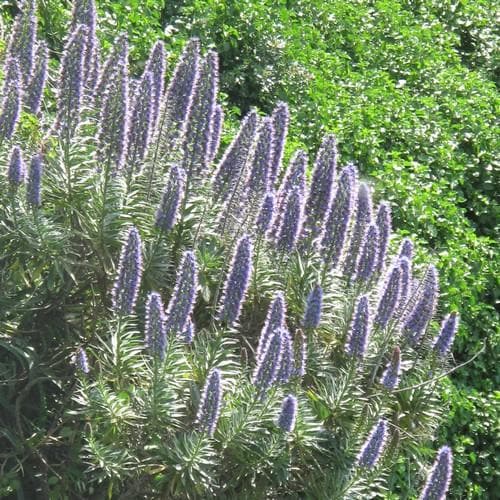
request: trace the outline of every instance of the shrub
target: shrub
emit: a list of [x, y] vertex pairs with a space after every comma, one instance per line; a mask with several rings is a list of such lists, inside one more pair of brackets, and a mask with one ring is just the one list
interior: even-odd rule
[[[189, 40], [163, 93], [162, 50], [156, 44], [141, 76], [129, 76], [127, 38], [118, 37], [107, 60], [100, 63], [92, 0], [76, 1], [60, 67], [54, 102], [46, 99], [40, 113], [32, 114], [25, 98], [33, 86], [46, 83], [33, 68], [43, 56], [36, 38], [20, 36], [35, 27], [34, 0], [27, 0], [12, 29], [4, 70], [0, 147], [6, 168], [1, 180], [1, 290], [2, 406], [3, 492], [31, 496], [41, 491], [48, 496], [162, 496], [174, 498], [327, 497], [371, 497], [387, 493], [389, 472], [399, 460], [410, 460], [420, 488], [431, 456], [421, 450], [433, 437], [443, 412], [438, 396], [440, 381], [449, 366], [449, 352], [457, 322], [434, 323], [438, 294], [438, 274], [434, 265], [414, 265], [407, 245], [400, 250], [391, 234], [389, 205], [376, 199], [352, 163], [340, 168], [334, 136], [326, 135], [314, 162], [312, 180], [307, 182], [308, 155], [297, 150], [283, 175], [282, 155], [288, 120], [284, 103], [268, 118], [251, 111], [225, 152], [219, 151], [221, 113], [217, 103], [218, 70], [215, 52], [202, 53], [198, 39]], [[425, 488], [424, 498], [448, 488], [451, 460], [448, 448], [440, 450]]]

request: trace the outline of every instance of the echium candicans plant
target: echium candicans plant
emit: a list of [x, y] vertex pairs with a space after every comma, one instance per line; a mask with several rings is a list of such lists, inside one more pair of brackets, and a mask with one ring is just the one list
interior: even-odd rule
[[[31, 498], [35, 489], [53, 497], [87, 498], [112, 496], [160, 498], [384, 498], [393, 481], [390, 476], [397, 463], [408, 463], [415, 481], [405, 496], [445, 494], [451, 468], [444, 463], [425, 486], [426, 470], [420, 470], [445, 410], [439, 398], [442, 376], [453, 367], [450, 354], [459, 316], [445, 316], [441, 328], [433, 314], [438, 308], [437, 272], [411, 260], [414, 247], [407, 241], [395, 249], [387, 203], [379, 201], [372, 220], [370, 194], [356, 168], [340, 156], [332, 136], [325, 137], [321, 151], [297, 151], [285, 141], [289, 118], [286, 104], [280, 102], [268, 117], [253, 109], [242, 121], [239, 131], [219, 145], [223, 111], [217, 92], [216, 56], [195, 40], [189, 41], [164, 82], [165, 53], [162, 43], [154, 44], [142, 75], [130, 70], [125, 36], [116, 37], [94, 88], [85, 77], [89, 43], [100, 54], [99, 40], [87, 36], [94, 30], [93, 1], [77, 0], [64, 53], [48, 65], [48, 80], [57, 87], [40, 101], [44, 67], [37, 53], [30, 71], [34, 100], [23, 87], [25, 69], [12, 54], [6, 54], [5, 92], [0, 123], [4, 171], [0, 178], [0, 219], [5, 228], [0, 239], [1, 349], [11, 371], [2, 422], [9, 436], [1, 451], [8, 456], [2, 476], [15, 479], [16, 495]], [[21, 104], [26, 112], [37, 110], [38, 135], [15, 131]], [[44, 478], [36, 457], [41, 457], [58, 484]], [[135, 123], [152, 123], [157, 99], [161, 102], [156, 125], [133, 128]], [[187, 189], [183, 160], [197, 173]], [[377, 229], [379, 237], [377, 254], [366, 242]], [[127, 151], [135, 157], [133, 175], [128, 177]], [[346, 280], [342, 264], [352, 261], [354, 268]], [[292, 160], [282, 168], [284, 146]], [[22, 156], [30, 172], [24, 183]], [[133, 154], [134, 133], [142, 146]], [[72, 449], [59, 461], [62, 445]], [[30, 449], [22, 445], [29, 435]]]

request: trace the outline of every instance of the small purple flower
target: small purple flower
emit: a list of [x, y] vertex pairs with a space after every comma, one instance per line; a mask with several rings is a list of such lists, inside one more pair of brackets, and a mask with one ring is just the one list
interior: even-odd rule
[[297, 413], [297, 400], [295, 396], [291, 395], [287, 395], [283, 400], [280, 414], [278, 418], [278, 426], [285, 432], [289, 433], [293, 431], [295, 426]]
[[214, 111], [210, 128], [211, 132], [210, 142], [209, 142], [207, 154], [207, 163], [211, 163], [215, 158], [219, 149], [220, 140], [223, 126], [224, 118], [224, 112], [222, 107], [220, 104], [216, 104]]
[[451, 449], [447, 446], [443, 446], [438, 451], [435, 461], [427, 479], [425, 486], [418, 500], [445, 500], [447, 491], [448, 491], [452, 475], [452, 471], [453, 457]]
[[152, 79], [151, 108], [151, 130], [153, 131], [156, 126], [160, 110], [160, 106], [164, 91], [165, 71], [166, 67], [165, 60], [166, 59], [164, 43], [159, 39], [152, 47], [149, 57], [145, 67], [144, 73], [150, 72]]
[[19, 118], [21, 109], [22, 99], [21, 76], [18, 63], [15, 59], [10, 59], [8, 71], [9, 71], [8, 79], [6, 78], [4, 89], [4, 93], [0, 116], [0, 142], [4, 139], [10, 139], [14, 134]]
[[413, 255], [413, 245], [412, 241], [408, 238], [404, 238], [401, 243], [398, 254], [399, 258], [401, 258], [405, 257], [411, 262]]
[[289, 112], [287, 104], [283, 102], [279, 102], [273, 111], [271, 116], [273, 131], [274, 129], [274, 145], [271, 163], [270, 174], [269, 178], [270, 188], [274, 187], [281, 168], [281, 164], [283, 156], [285, 140], [287, 135], [289, 119]]
[[277, 292], [275, 297], [269, 307], [264, 325], [260, 336], [255, 358], [259, 359], [265, 350], [273, 332], [280, 328], [285, 328], [286, 304], [282, 292]]
[[406, 337], [412, 345], [416, 345], [420, 340], [425, 332], [428, 324], [434, 314], [439, 294], [438, 275], [436, 268], [432, 265], [430, 265], [424, 278], [422, 292], [416, 303], [406, 319], [403, 328]]
[[24, 103], [31, 113], [36, 114], [39, 112], [43, 94], [47, 78], [48, 60], [49, 59], [47, 46], [45, 42], [41, 42], [38, 47], [36, 54], [35, 63], [32, 76], [27, 86], [23, 99]]
[[228, 326], [232, 326], [239, 318], [252, 271], [252, 260], [253, 248], [252, 243], [248, 235], [243, 235], [238, 242], [225, 283], [218, 317], [219, 321], [224, 321]]
[[283, 328], [282, 330], [282, 337], [283, 349], [280, 367], [278, 373], [277, 377], [277, 381], [282, 384], [286, 384], [289, 380], [294, 374], [294, 367], [295, 363], [294, 358], [294, 353], [290, 333], [287, 329]]
[[378, 273], [382, 272], [384, 265], [391, 233], [392, 226], [391, 211], [390, 206], [387, 202], [383, 201], [379, 204], [376, 217], [376, 225], [378, 229], [379, 237], [379, 249], [374, 272]]
[[381, 328], [385, 328], [391, 319], [397, 307], [400, 295], [401, 277], [401, 269], [397, 264], [391, 268], [381, 288], [377, 311], [374, 322]]
[[360, 451], [357, 457], [356, 464], [359, 467], [370, 469], [374, 468], [381, 457], [387, 438], [388, 432], [387, 427], [387, 423], [384, 419], [380, 419], [376, 425], [375, 425]]
[[365, 233], [371, 221], [372, 215], [372, 204], [370, 190], [369, 186], [364, 183], [359, 184], [356, 208], [356, 215], [354, 221], [354, 226], [352, 230], [350, 245], [345, 258], [343, 269], [344, 275], [349, 279], [353, 276], [357, 259]]
[[327, 220], [321, 243], [323, 259], [327, 266], [336, 266], [340, 259], [347, 236], [349, 226], [354, 207], [353, 203], [357, 180], [357, 170], [355, 166], [351, 164], [343, 169], [340, 175], [337, 188], [333, 199]]
[[171, 166], [168, 182], [164, 190], [160, 204], [156, 214], [155, 226], [166, 233], [174, 227], [178, 216], [179, 208], [184, 197], [184, 194], [186, 178], [184, 170], [176, 165]]
[[163, 302], [160, 295], [156, 292], [151, 292], [148, 296], [146, 304], [145, 340], [145, 344], [150, 348], [155, 355], [158, 355], [160, 359], [164, 358], [167, 341], [165, 326], [165, 318]]
[[77, 351], [73, 357], [73, 361], [77, 367], [83, 374], [87, 375], [90, 371], [90, 370], [88, 362], [88, 358], [84, 348], [80, 347], [79, 347]]
[[184, 332], [193, 310], [196, 299], [198, 280], [197, 266], [195, 257], [193, 251], [186, 251], [181, 260], [177, 273], [175, 286], [166, 313], [166, 327], [167, 335], [171, 332], [178, 335]]
[[267, 390], [275, 383], [280, 369], [283, 352], [283, 329], [279, 328], [273, 332], [261, 357], [257, 359], [257, 364], [254, 371], [253, 378], [253, 383], [258, 389], [260, 397], [263, 398]]
[[126, 315], [133, 314], [135, 307], [141, 282], [142, 272], [142, 244], [140, 236], [136, 228], [132, 225], [129, 229], [125, 238], [121, 251], [117, 275], [112, 291], [112, 309], [118, 315]]
[[20, 185], [24, 183], [26, 175], [26, 167], [22, 157], [22, 152], [19, 146], [14, 146], [11, 151], [9, 162], [7, 177], [10, 185], [13, 189], [17, 189]]
[[306, 307], [303, 320], [303, 327], [307, 329], [313, 329], [318, 327], [320, 323], [321, 317], [321, 313], [323, 298], [323, 291], [320, 285], [316, 284], [312, 291], [308, 295], [306, 303]]
[[258, 214], [256, 222], [256, 231], [259, 236], [262, 237], [267, 233], [271, 225], [273, 219], [274, 213], [275, 198], [274, 193], [268, 191], [265, 195]]
[[42, 203], [41, 192], [41, 183], [43, 171], [42, 156], [41, 154], [35, 154], [31, 159], [29, 171], [26, 191], [26, 195], [27, 203], [33, 207], [40, 207]]
[[351, 324], [345, 348], [345, 352], [352, 357], [363, 358], [365, 354], [371, 327], [370, 322], [370, 318], [368, 298], [365, 294], [358, 299], [355, 308], [355, 312]]
[[433, 342], [433, 349], [441, 358], [447, 355], [450, 349], [457, 331], [459, 322], [459, 316], [457, 312], [452, 312], [451, 314], [447, 315], [444, 319], [442, 323], [441, 328], [439, 333]]
[[373, 275], [376, 268], [379, 251], [379, 232], [377, 226], [374, 224], [370, 224], [363, 238], [361, 250], [356, 266], [355, 275], [356, 280], [366, 283], [370, 280]]
[[200, 429], [206, 431], [209, 436], [212, 437], [215, 431], [218, 419], [219, 419], [221, 409], [222, 391], [221, 373], [219, 369], [215, 368], [209, 373], [203, 390], [196, 418], [196, 423]]
[[387, 365], [385, 370], [382, 375], [381, 382], [383, 386], [390, 390], [397, 388], [400, 379], [401, 369], [400, 349], [397, 345], [393, 351], [391, 359]]
[[276, 237], [276, 246], [279, 251], [288, 254], [294, 250], [302, 226], [303, 214], [303, 192], [298, 186], [290, 191], [284, 207], [284, 213]]

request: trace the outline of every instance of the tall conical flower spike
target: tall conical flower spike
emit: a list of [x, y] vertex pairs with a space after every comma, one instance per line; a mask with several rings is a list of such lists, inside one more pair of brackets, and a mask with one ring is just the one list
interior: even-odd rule
[[411, 262], [413, 255], [413, 245], [412, 241], [408, 238], [404, 238], [401, 243], [398, 254], [400, 258], [405, 257]]
[[303, 320], [303, 327], [306, 329], [313, 329], [318, 327], [320, 323], [321, 317], [321, 313], [323, 298], [323, 291], [320, 285], [316, 284], [312, 291], [308, 295], [306, 303], [306, 307]]
[[160, 204], [156, 214], [155, 226], [165, 232], [170, 231], [174, 226], [178, 217], [179, 208], [184, 197], [185, 183], [186, 179], [184, 170], [176, 165], [173, 165], [170, 170], [168, 182], [164, 190]]
[[370, 469], [374, 468], [378, 462], [382, 454], [387, 438], [388, 433], [386, 420], [380, 419], [374, 427], [360, 451], [357, 457], [356, 464], [359, 467]]
[[226, 150], [222, 158], [214, 175], [213, 189], [216, 199], [225, 202], [236, 187], [242, 176], [245, 166], [247, 158], [257, 130], [258, 117], [256, 112], [253, 109], [243, 120], [240, 126], [238, 133]]
[[367, 283], [373, 275], [376, 268], [380, 245], [379, 244], [379, 232], [377, 226], [374, 224], [370, 224], [363, 239], [361, 251], [356, 265], [355, 278], [361, 282]]
[[355, 166], [351, 164], [345, 167], [342, 171], [339, 178], [338, 184], [327, 220], [321, 243], [322, 251], [322, 255], [325, 263], [328, 267], [337, 265], [340, 259], [347, 237], [350, 222], [354, 207], [354, 196], [356, 188], [357, 178], [357, 171]]
[[412, 345], [416, 345], [420, 340], [425, 332], [427, 326], [434, 314], [438, 298], [439, 289], [438, 280], [438, 272], [432, 264], [428, 269], [423, 282], [423, 289], [421, 294], [412, 310], [409, 314], [404, 324], [403, 329], [406, 337]]
[[265, 349], [261, 357], [257, 359], [257, 364], [253, 376], [253, 383], [258, 389], [260, 397], [263, 398], [267, 390], [273, 385], [277, 378], [281, 363], [283, 352], [283, 329], [279, 328], [273, 332]]
[[268, 192], [264, 197], [256, 222], [256, 231], [258, 235], [262, 237], [266, 235], [271, 225], [274, 214], [275, 197], [272, 192]]
[[441, 358], [447, 355], [450, 349], [457, 331], [459, 322], [459, 316], [457, 312], [453, 312], [445, 317], [442, 323], [441, 328], [439, 333], [433, 342], [433, 349]]
[[18, 63], [16, 59], [10, 59], [8, 63], [9, 78], [5, 80], [4, 89], [4, 94], [0, 116], [0, 142], [5, 139], [10, 139], [14, 134], [19, 118], [21, 109], [22, 99], [21, 76]]
[[42, 157], [41, 154], [35, 154], [31, 159], [29, 171], [26, 191], [26, 195], [27, 203], [33, 207], [40, 207], [42, 203], [41, 190], [42, 173], [43, 173]]
[[165, 73], [166, 65], [166, 57], [164, 43], [160, 40], [153, 45], [147, 62], [145, 68], [144, 73], [150, 72], [152, 77], [152, 88], [151, 101], [152, 105], [151, 114], [151, 130], [155, 130], [160, 110], [161, 99], [162, 100], [164, 92]]
[[294, 375], [294, 365], [295, 367], [294, 352], [290, 332], [286, 329], [282, 329], [282, 335], [283, 349], [280, 367], [278, 372], [277, 379], [279, 383], [284, 384], [288, 382], [290, 378]]
[[354, 313], [345, 348], [346, 353], [352, 357], [363, 358], [365, 354], [371, 327], [370, 322], [370, 317], [368, 297], [364, 295], [359, 298], [356, 304]]
[[157, 355], [160, 359], [164, 358], [167, 341], [165, 326], [164, 306], [160, 295], [156, 292], [151, 292], [148, 296], [146, 303], [145, 341], [145, 344], [150, 348], [154, 355]]
[[295, 337], [294, 348], [295, 368], [294, 375], [300, 377], [304, 376], [306, 372], [307, 356], [307, 342], [306, 338], [304, 334], [301, 330], [297, 330]]
[[191, 344], [193, 340], [195, 332], [194, 322], [193, 324], [192, 318], [189, 318], [187, 322], [183, 332], [182, 331], [181, 337], [184, 343], [189, 344]]
[[276, 239], [276, 246], [278, 250], [284, 253], [290, 253], [295, 247], [302, 226], [303, 216], [303, 192], [298, 186], [290, 192], [285, 204], [284, 213], [281, 223], [279, 227]]
[[387, 365], [385, 370], [382, 375], [381, 384], [390, 390], [397, 388], [400, 379], [401, 369], [400, 349], [397, 345], [393, 351], [391, 359]]
[[132, 226], [128, 231], [123, 244], [121, 251], [117, 274], [112, 291], [112, 309], [118, 315], [128, 315], [134, 312], [140, 286], [142, 274], [142, 244], [140, 236], [136, 228]]
[[277, 292], [275, 297], [269, 307], [266, 318], [259, 340], [258, 346], [256, 352], [256, 358], [259, 359], [265, 350], [273, 332], [280, 328], [285, 328], [286, 305], [284, 297], [282, 292]]
[[186, 251], [183, 256], [178, 268], [175, 286], [166, 313], [166, 328], [167, 334], [172, 333], [176, 335], [180, 335], [184, 332], [193, 310], [196, 299], [198, 280], [197, 266], [195, 257], [193, 251]]
[[443, 446], [438, 451], [435, 461], [427, 479], [425, 486], [418, 500], [445, 500], [448, 489], [451, 481], [453, 458], [451, 449], [447, 446]]
[[366, 231], [371, 221], [372, 215], [372, 204], [370, 190], [369, 186], [364, 183], [359, 184], [356, 208], [356, 214], [352, 231], [349, 249], [346, 254], [343, 270], [345, 276], [349, 279], [352, 277], [355, 271], [355, 267], [362, 241]]
[[7, 175], [8, 180], [10, 185], [12, 189], [17, 189], [20, 185], [24, 183], [26, 175], [26, 167], [22, 157], [22, 152], [19, 146], [14, 146], [11, 151]]
[[391, 210], [389, 204], [383, 200], [379, 205], [376, 217], [376, 223], [379, 235], [379, 243], [378, 247], [379, 249], [374, 272], [379, 273], [383, 270], [392, 228], [391, 215]]
[[393, 315], [399, 302], [401, 281], [401, 270], [397, 264], [392, 267], [387, 276], [387, 277], [382, 286], [376, 314], [374, 322], [381, 328], [385, 328]]
[[285, 142], [287, 134], [289, 121], [289, 112], [287, 104], [283, 102], [279, 102], [273, 111], [271, 117], [274, 134], [274, 145], [270, 167], [269, 184], [271, 188], [275, 187], [276, 181], [280, 172], [284, 149]]
[[80, 120], [84, 80], [84, 63], [86, 51], [86, 39], [88, 32], [85, 26], [79, 25], [72, 33], [67, 42], [64, 49], [59, 79], [56, 120], [54, 129], [61, 138], [66, 141], [73, 136]]
[[48, 49], [45, 42], [41, 42], [37, 49], [35, 63], [32, 76], [27, 86], [25, 94], [23, 98], [24, 103], [31, 113], [36, 114], [39, 112], [43, 94], [47, 78], [48, 60]]
[[283, 431], [288, 433], [293, 431], [295, 427], [297, 412], [297, 400], [295, 396], [291, 395], [287, 395], [284, 399], [282, 403], [280, 414], [278, 418], [278, 425]]
[[309, 238], [313, 241], [320, 236], [323, 231], [325, 224], [325, 219], [331, 206], [333, 193], [333, 184], [336, 171], [337, 157], [337, 148], [335, 139], [333, 135], [327, 135], [323, 141], [316, 158], [311, 184], [305, 210], [305, 222], [302, 234], [303, 239]]
[[99, 120], [99, 128], [97, 136], [97, 154], [98, 160], [105, 166], [109, 166], [113, 172], [120, 171], [124, 164], [126, 158], [129, 124], [129, 109], [128, 76], [127, 61], [119, 58], [113, 80], [109, 81], [105, 88], [105, 93]]
[[196, 423], [200, 429], [206, 431], [209, 436], [212, 437], [215, 431], [220, 414], [222, 397], [222, 387], [221, 374], [219, 369], [215, 368], [210, 373], [207, 378], [202, 394], [196, 419]]
[[237, 244], [236, 248], [226, 280], [219, 310], [218, 319], [225, 322], [228, 326], [232, 326], [239, 318], [251, 275], [252, 269], [252, 262], [253, 246], [248, 235], [244, 235], [240, 239]]
[[211, 134], [210, 141], [208, 146], [207, 157], [207, 162], [211, 164], [215, 158], [219, 149], [220, 141], [224, 120], [224, 112], [221, 105], [217, 104], [215, 107], [213, 115], [211, 127], [210, 126]]
[[412, 279], [412, 275], [411, 262], [407, 257], [401, 257], [398, 262], [399, 262], [400, 273], [401, 277], [400, 286], [400, 292], [397, 307], [398, 311], [402, 312], [406, 306], [411, 292]]
[[79, 347], [77, 351], [73, 357], [72, 356], [72, 361], [81, 372], [86, 375], [90, 372], [90, 370], [88, 362], [88, 358], [84, 348], [80, 347]]
[[19, 62], [21, 73], [22, 88], [25, 88], [31, 78], [34, 59], [35, 46], [37, 35], [36, 4], [36, 0], [25, 0], [21, 6], [21, 13], [15, 18], [7, 52], [8, 56], [7, 59], [14, 58]]

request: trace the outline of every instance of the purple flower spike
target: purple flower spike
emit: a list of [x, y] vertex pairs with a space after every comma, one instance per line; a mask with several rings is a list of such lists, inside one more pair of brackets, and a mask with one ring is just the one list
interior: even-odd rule
[[172, 333], [179, 335], [183, 333], [185, 329], [193, 310], [196, 299], [198, 280], [197, 267], [195, 257], [193, 251], [186, 251], [183, 256], [178, 268], [175, 286], [166, 313], [166, 328], [167, 334]]
[[400, 379], [401, 369], [400, 349], [397, 345], [393, 351], [391, 359], [387, 365], [385, 370], [382, 375], [381, 384], [390, 390], [397, 388]]
[[239, 318], [252, 271], [252, 259], [253, 249], [252, 244], [248, 235], [244, 235], [239, 239], [231, 264], [224, 287], [218, 319], [225, 322], [228, 326], [232, 326]]
[[42, 203], [41, 192], [41, 183], [43, 170], [42, 159], [42, 154], [37, 154], [32, 157], [30, 164], [28, 179], [27, 184], [26, 195], [27, 203], [33, 207], [40, 207]]
[[295, 337], [295, 344], [294, 348], [295, 352], [295, 357], [294, 355], [296, 361], [294, 374], [299, 377], [303, 377], [306, 373], [307, 353], [307, 342], [306, 338], [304, 334], [301, 330], [297, 330]]
[[441, 357], [443, 357], [447, 355], [450, 349], [457, 331], [459, 322], [459, 316], [457, 312], [453, 312], [445, 317], [442, 324], [438, 336], [434, 339], [433, 346], [434, 351]]
[[323, 141], [316, 158], [311, 185], [305, 211], [306, 217], [302, 238], [306, 239], [309, 238], [313, 241], [321, 235], [325, 224], [325, 219], [331, 206], [333, 193], [333, 184], [336, 171], [337, 157], [337, 150], [336, 141], [333, 135], [327, 135]]
[[318, 283], [309, 294], [307, 298], [306, 307], [304, 315], [303, 323], [303, 327], [307, 329], [313, 329], [318, 327], [320, 323], [321, 317], [321, 313], [323, 297], [323, 292], [321, 287]]
[[377, 312], [374, 320], [375, 324], [381, 328], [385, 328], [391, 319], [399, 302], [401, 281], [401, 268], [396, 264], [389, 272], [386, 279], [383, 283], [377, 308]]
[[9, 62], [8, 74], [4, 86], [4, 94], [0, 116], [0, 142], [4, 139], [10, 139], [14, 133], [18, 122], [21, 109], [22, 98], [21, 77], [18, 64], [15, 59], [11, 59]]
[[12, 149], [9, 161], [8, 171], [7, 175], [10, 186], [14, 189], [17, 189], [20, 185], [24, 183], [26, 175], [26, 167], [22, 157], [22, 153], [19, 146], [14, 146]]
[[221, 105], [217, 104], [215, 107], [213, 115], [212, 122], [210, 127], [211, 133], [210, 141], [208, 146], [207, 157], [207, 163], [211, 163], [215, 158], [219, 149], [221, 134], [223, 126], [224, 118], [224, 112]]
[[418, 300], [412, 310], [409, 314], [404, 324], [403, 328], [405, 335], [411, 344], [415, 346], [420, 340], [425, 332], [427, 326], [434, 314], [439, 294], [438, 275], [436, 268], [432, 264], [428, 269], [423, 282], [423, 290]]
[[277, 379], [278, 383], [284, 384], [288, 382], [290, 378], [294, 375], [294, 368], [295, 364], [293, 347], [291, 339], [290, 332], [286, 329], [282, 329], [282, 335], [283, 349], [280, 367], [278, 372]]
[[401, 278], [400, 285], [400, 292], [398, 300], [398, 305], [397, 307], [398, 311], [403, 312], [404, 308], [405, 308], [408, 301], [411, 290], [412, 277], [412, 273], [411, 262], [407, 257], [401, 257], [399, 260], [399, 265]]
[[278, 426], [285, 432], [289, 433], [293, 431], [295, 426], [297, 413], [297, 400], [295, 396], [291, 395], [287, 395], [283, 400], [280, 414], [278, 418]]
[[283, 218], [279, 227], [276, 240], [276, 246], [278, 250], [284, 253], [290, 253], [295, 247], [302, 226], [303, 214], [303, 192], [298, 186], [290, 192], [285, 204]]
[[398, 254], [400, 258], [406, 257], [410, 262], [411, 262], [413, 255], [413, 245], [412, 241], [408, 238], [404, 238], [401, 243]]
[[272, 192], [268, 192], [264, 197], [256, 222], [257, 233], [261, 238], [267, 233], [271, 225], [274, 214], [275, 197]]
[[156, 292], [151, 292], [148, 296], [146, 304], [145, 340], [145, 344], [151, 349], [153, 353], [163, 360], [164, 358], [167, 341], [165, 326], [164, 306], [160, 295]]
[[356, 306], [345, 348], [346, 353], [349, 355], [360, 359], [364, 357], [366, 350], [368, 341], [368, 337], [371, 330], [368, 297], [364, 295], [359, 298]]
[[260, 336], [256, 354], [257, 359], [261, 358], [274, 331], [280, 328], [285, 328], [286, 304], [282, 292], [277, 292], [275, 297], [269, 307], [264, 325]]
[[202, 394], [196, 419], [196, 423], [200, 429], [206, 431], [209, 436], [212, 437], [215, 431], [220, 414], [222, 397], [222, 389], [221, 374], [219, 369], [215, 368], [210, 373], [207, 378]]
[[243, 120], [240, 126], [238, 133], [226, 150], [222, 158], [214, 175], [213, 188], [214, 194], [217, 199], [223, 202], [227, 200], [236, 188], [243, 174], [247, 158], [257, 130], [258, 117], [256, 112], [253, 109]]
[[323, 259], [327, 266], [336, 266], [340, 260], [347, 236], [349, 226], [354, 207], [353, 203], [357, 180], [357, 168], [352, 164], [345, 167], [342, 171], [339, 178], [338, 184], [327, 220], [321, 243]]
[[132, 226], [128, 231], [123, 245], [121, 251], [117, 275], [112, 291], [112, 309], [118, 315], [129, 315], [134, 313], [142, 276], [142, 244], [140, 236], [136, 228]]
[[374, 468], [381, 457], [387, 438], [388, 433], [386, 420], [380, 419], [374, 427], [360, 451], [357, 457], [356, 464], [359, 467], [370, 469]]
[[361, 282], [367, 283], [373, 275], [376, 268], [379, 251], [379, 232], [377, 227], [375, 224], [371, 224], [368, 228], [363, 239], [361, 253], [356, 264], [355, 279]]
[[438, 451], [437, 456], [428, 477], [424, 488], [418, 500], [445, 500], [448, 489], [451, 481], [453, 458], [451, 449], [447, 446], [443, 446]]
[[36, 0], [25, 0], [21, 6], [21, 13], [15, 18], [12, 33], [7, 51], [8, 58], [15, 58], [19, 63], [22, 72], [21, 76], [23, 89], [27, 85], [31, 77], [34, 59], [35, 48], [35, 44], [37, 36], [36, 6]]
[[191, 318], [189, 318], [187, 322], [184, 330], [182, 333], [181, 337], [185, 344], [191, 344], [193, 340], [195, 331], [193, 322]]
[[166, 57], [164, 43], [160, 40], [153, 45], [144, 71], [145, 75], [147, 72], [151, 73], [152, 79], [152, 85], [151, 102], [152, 106], [151, 113], [151, 130], [155, 130], [160, 110], [160, 105], [164, 92], [165, 73], [166, 65]]
[[38, 47], [32, 76], [27, 86], [23, 101], [32, 114], [36, 114], [39, 112], [43, 94], [47, 78], [48, 60], [48, 49], [45, 42], [41, 42]]
[[382, 272], [384, 265], [391, 233], [392, 225], [391, 212], [390, 205], [384, 201], [380, 203], [377, 211], [376, 222], [379, 234], [379, 249], [375, 268], [374, 272], [378, 273]]
[[179, 208], [184, 197], [184, 194], [186, 178], [184, 170], [176, 165], [173, 165], [171, 168], [168, 181], [163, 193], [161, 202], [156, 214], [156, 219], [155, 223], [156, 227], [165, 232], [170, 231], [174, 226], [178, 216]]
[[136, 91], [133, 99], [129, 125], [127, 144], [127, 158], [126, 162], [129, 169], [133, 171], [140, 166], [140, 162], [144, 159], [150, 142], [153, 124], [152, 119], [152, 108], [153, 104], [152, 95], [154, 91], [153, 84], [152, 75], [148, 70], [143, 76]]
[[62, 139], [66, 141], [70, 139], [74, 134], [79, 123], [82, 100], [84, 80], [84, 63], [86, 51], [86, 42], [88, 31], [85, 26], [79, 25], [71, 34], [65, 46], [61, 63], [61, 68], [59, 80], [57, 106], [57, 112], [55, 126], [55, 130]]
[[356, 208], [356, 214], [353, 227], [349, 249], [347, 252], [343, 271], [345, 276], [349, 279], [353, 276], [357, 259], [365, 233], [371, 221], [372, 215], [372, 205], [370, 189], [368, 185], [364, 183], [359, 184]]
[[271, 188], [275, 187], [276, 180], [280, 172], [286, 138], [288, 129], [289, 119], [290, 118], [287, 104], [283, 102], [279, 102], [273, 111], [271, 116], [273, 131], [274, 129], [274, 147], [272, 156], [269, 180]]
[[85, 350], [81, 347], [80, 346], [72, 359], [76, 366], [83, 374], [87, 375], [90, 371], [87, 354], [86, 354]]
[[283, 352], [283, 329], [279, 328], [273, 332], [266, 347], [261, 357], [257, 359], [257, 364], [253, 376], [253, 383], [258, 389], [260, 397], [263, 398], [267, 390], [273, 385], [277, 378], [281, 363]]

